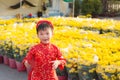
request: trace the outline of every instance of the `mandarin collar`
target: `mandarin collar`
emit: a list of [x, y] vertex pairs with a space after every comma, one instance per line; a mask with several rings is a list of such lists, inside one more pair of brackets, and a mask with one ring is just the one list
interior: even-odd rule
[[44, 43], [40, 42], [41, 45], [45, 46], [49, 46], [51, 44], [49, 43]]

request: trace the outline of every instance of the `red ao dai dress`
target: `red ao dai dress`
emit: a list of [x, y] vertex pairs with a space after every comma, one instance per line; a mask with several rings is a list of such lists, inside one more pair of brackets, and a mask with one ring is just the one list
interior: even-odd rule
[[59, 64], [59, 69], [63, 70], [61, 69], [63, 69], [66, 62], [61, 53], [59, 49], [54, 45], [49, 43], [50, 44], [45, 44], [41, 42], [42, 43], [40, 43], [37, 45], [33, 46], [27, 54], [23, 61], [23, 63], [26, 59], [30, 65], [32, 69], [28, 76], [28, 80], [58, 80], [55, 70], [55, 69], [52, 68], [52, 63], [49, 62], [56, 60], [60, 60], [61, 62], [60, 66]]

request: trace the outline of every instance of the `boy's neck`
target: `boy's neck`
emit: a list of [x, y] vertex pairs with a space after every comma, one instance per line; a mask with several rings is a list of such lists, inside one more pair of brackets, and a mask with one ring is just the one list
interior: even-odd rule
[[44, 45], [49, 45], [50, 43], [51, 42], [47, 43], [39, 42]]

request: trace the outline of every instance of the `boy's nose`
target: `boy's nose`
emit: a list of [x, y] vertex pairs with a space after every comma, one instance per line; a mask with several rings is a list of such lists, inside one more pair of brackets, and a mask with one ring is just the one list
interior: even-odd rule
[[46, 36], [48, 35], [43, 35], [44, 38], [48, 37]]

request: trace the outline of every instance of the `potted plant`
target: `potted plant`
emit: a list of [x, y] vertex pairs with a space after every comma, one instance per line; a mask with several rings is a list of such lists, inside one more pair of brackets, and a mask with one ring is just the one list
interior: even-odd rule
[[3, 63], [3, 57], [4, 56], [0, 55], [0, 63]]
[[17, 69], [20, 73], [20, 71], [25, 71], [26, 70], [24, 64], [23, 66], [22, 61], [25, 56], [27, 52], [28, 48], [24, 50], [20, 50], [20, 48], [16, 47], [15, 54], [14, 55], [16, 62]]
[[0, 41], [0, 63], [3, 63], [3, 50], [2, 41]]
[[78, 73], [78, 62], [77, 58], [71, 58], [67, 60], [67, 70], [68, 76], [68, 80], [79, 80]]
[[12, 68], [16, 68], [16, 63], [14, 58], [14, 54], [13, 43], [14, 42], [10, 41], [6, 44], [8, 45], [7, 54], [9, 61], [9, 66]]
[[83, 80], [90, 80], [88, 79], [93, 80], [95, 80], [93, 79], [98, 80], [98, 77], [96, 71], [96, 65], [98, 64], [90, 64], [88, 65], [82, 64], [79, 65], [78, 74], [80, 79]]
[[9, 65], [9, 61], [8, 54], [9, 44], [8, 46], [8, 41], [4, 41], [3, 44], [3, 60], [4, 64]]
[[99, 80], [113, 80], [111, 79], [116, 80], [120, 80], [120, 69], [119, 71], [120, 67], [116, 65], [103, 65], [105, 66], [101, 65], [98, 65], [96, 70], [97, 72], [97, 73]]
[[67, 77], [68, 76], [67, 71], [65, 66], [63, 70], [60, 70], [58, 67], [56, 70], [57, 75], [59, 80], [68, 80]]

